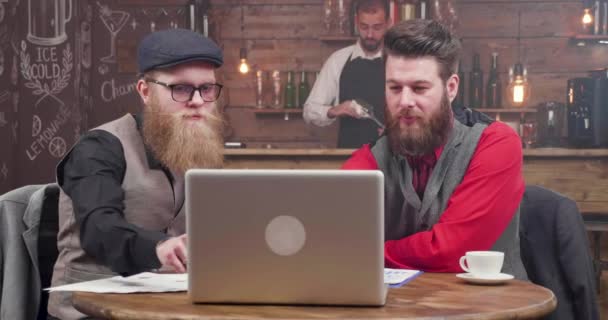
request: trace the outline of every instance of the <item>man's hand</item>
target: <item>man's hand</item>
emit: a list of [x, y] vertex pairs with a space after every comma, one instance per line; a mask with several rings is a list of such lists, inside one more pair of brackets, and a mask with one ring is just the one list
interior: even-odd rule
[[187, 251], [186, 247], [187, 239], [186, 233], [178, 237], [172, 237], [160, 243], [156, 248], [156, 253], [162, 265], [161, 269], [166, 269], [181, 273], [185, 273], [187, 264]]
[[349, 100], [334, 106], [328, 110], [327, 115], [330, 118], [342, 117], [346, 117], [361, 118], [361, 115], [358, 114], [356, 108], [352, 105], [352, 100]]

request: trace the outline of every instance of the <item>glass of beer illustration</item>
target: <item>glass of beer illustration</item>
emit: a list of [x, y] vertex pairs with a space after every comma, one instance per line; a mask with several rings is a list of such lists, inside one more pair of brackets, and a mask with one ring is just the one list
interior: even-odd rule
[[72, 0], [48, 0], [44, 1], [36, 0], [28, 0], [28, 33], [27, 37], [28, 41], [34, 44], [45, 46], [54, 46], [62, 43], [67, 39], [66, 28], [66, 24], [72, 19]]

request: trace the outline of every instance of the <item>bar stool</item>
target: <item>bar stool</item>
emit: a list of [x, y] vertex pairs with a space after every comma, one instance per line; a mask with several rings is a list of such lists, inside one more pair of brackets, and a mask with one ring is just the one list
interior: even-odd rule
[[598, 294], [600, 292], [602, 270], [608, 270], [608, 260], [602, 260], [601, 255], [601, 234], [608, 231], [608, 212], [590, 211], [584, 211], [582, 215], [586, 230], [592, 233], [593, 257], [597, 288]]

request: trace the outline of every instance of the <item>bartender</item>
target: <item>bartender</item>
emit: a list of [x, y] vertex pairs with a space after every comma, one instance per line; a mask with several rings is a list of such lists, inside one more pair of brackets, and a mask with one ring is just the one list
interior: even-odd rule
[[384, 122], [385, 88], [385, 72], [382, 57], [382, 45], [384, 35], [391, 23], [389, 16], [389, 5], [387, 0], [358, 0], [354, 2], [356, 13], [355, 21], [359, 35], [359, 39], [355, 44], [341, 49], [333, 53], [324, 64], [316, 80], [312, 90], [304, 106], [304, 119], [307, 123], [319, 126], [328, 126], [339, 118], [338, 148], [360, 148], [363, 144], [375, 141], [382, 132], [382, 128], [369, 118], [374, 117]]

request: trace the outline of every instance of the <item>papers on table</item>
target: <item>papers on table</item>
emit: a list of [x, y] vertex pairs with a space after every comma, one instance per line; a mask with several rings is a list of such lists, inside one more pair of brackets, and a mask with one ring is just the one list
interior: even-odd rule
[[418, 270], [400, 269], [396, 269], [384, 268], [384, 283], [389, 285], [389, 287], [400, 287], [404, 285], [418, 276], [424, 272]]
[[[148, 292], [170, 292], [187, 291], [187, 274], [165, 274], [146, 272], [127, 277], [117, 276], [105, 279], [76, 283], [44, 289], [50, 291], [79, 291], [99, 293], [125, 293]], [[413, 279], [423, 272], [415, 270], [389, 269], [384, 268], [384, 282], [391, 287], [400, 287]]]
[[46, 289], [51, 292], [54, 291], [81, 291], [99, 293], [125, 293], [148, 292], [174, 292], [187, 290], [187, 274], [165, 274], [146, 272], [127, 277], [117, 276], [110, 278], [70, 284]]

